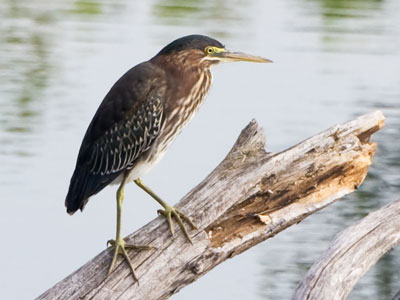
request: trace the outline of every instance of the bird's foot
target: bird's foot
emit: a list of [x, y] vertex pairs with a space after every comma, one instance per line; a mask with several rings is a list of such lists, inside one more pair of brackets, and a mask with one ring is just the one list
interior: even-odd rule
[[186, 216], [177, 209], [172, 206], [165, 204], [164, 206], [163, 204], [164, 210], [161, 209], [157, 211], [159, 215], [160, 214], [167, 218], [172, 236], [174, 236], [174, 228], [172, 220], [172, 217], [174, 217], [179, 226], [191, 244], [193, 244], [192, 239], [191, 239], [185, 226], [183, 223], [183, 220], [190, 224], [192, 228], [197, 230], [197, 228], [195, 224]]
[[119, 254], [123, 255], [130, 268], [132, 274], [135, 280], [138, 281], [135, 271], [127, 252], [126, 249], [145, 250], [153, 249], [155, 248], [151, 246], [137, 245], [126, 243], [123, 239], [119, 238], [115, 239], [117, 240], [108, 240], [106, 245], [110, 245], [113, 249], [114, 247], [114, 253], [112, 261], [109, 270], [108, 274], [110, 274], [113, 270], [115, 266], [118, 254]]
[[148, 187], [144, 184], [140, 177], [134, 180], [137, 185], [147, 193], [154, 199], [162, 206], [163, 206], [164, 210], [158, 210], [157, 212], [167, 218], [172, 235], [174, 236], [174, 227], [172, 221], [172, 217], [174, 217], [179, 226], [191, 244], [193, 243], [184, 225], [182, 220], [183, 220], [190, 224], [192, 228], [197, 230], [196, 225], [187, 217], [182, 213], [172, 206], [169, 205], [165, 202], [159, 197]]

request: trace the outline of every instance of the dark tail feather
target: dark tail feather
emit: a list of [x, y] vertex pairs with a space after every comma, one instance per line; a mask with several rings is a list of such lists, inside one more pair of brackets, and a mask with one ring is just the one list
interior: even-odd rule
[[65, 200], [65, 205], [69, 214], [75, 213], [78, 209], [83, 210], [88, 201], [89, 197], [99, 192], [106, 186], [109, 184], [120, 175], [120, 172], [104, 175], [95, 175], [91, 174], [84, 169], [79, 167], [77, 167], [74, 172], [70, 182], [69, 190]]
[[83, 209], [87, 202], [89, 197], [87, 194], [88, 180], [89, 174], [83, 170], [77, 167], [74, 172], [70, 182], [69, 190], [65, 200], [65, 205], [67, 209], [67, 213], [72, 215], [74, 213], [79, 209]]

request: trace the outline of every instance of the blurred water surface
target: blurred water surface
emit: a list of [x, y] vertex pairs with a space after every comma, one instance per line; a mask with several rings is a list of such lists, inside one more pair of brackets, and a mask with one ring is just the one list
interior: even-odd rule
[[[269, 65], [239, 63], [217, 66], [214, 70], [214, 85], [206, 102], [195, 119], [177, 140], [158, 167], [143, 179], [169, 202], [174, 203], [210, 172], [226, 154], [240, 131], [251, 118], [256, 118], [266, 130], [268, 151], [280, 151], [334, 124], [380, 108], [387, 117], [386, 127], [373, 137], [379, 144], [373, 165], [365, 182], [358, 191], [262, 244], [220, 266], [198, 281], [175, 295], [171, 299], [288, 299], [311, 264], [327, 246], [336, 233], [383, 205], [398, 198], [400, 185], [400, 2], [396, 0], [336, 0], [228, 1], [194, 0], [109, 1], [54, 1], [0, 0], [0, 232], [2, 241], [0, 267], [0, 288], [3, 299], [32, 299], [76, 269], [105, 247], [105, 241], [114, 236], [114, 188], [108, 188], [92, 199], [83, 213], [69, 217], [65, 212], [63, 202], [83, 134], [100, 101], [117, 78], [130, 67], [156, 54], [165, 44], [178, 37], [193, 33], [207, 34], [221, 40], [229, 48], [266, 56], [276, 63]], [[400, 250], [396, 249], [387, 254], [366, 275], [351, 294], [350, 299], [390, 299], [400, 288]], [[143, 225], [155, 216], [157, 204], [132, 185], [127, 188], [123, 222], [123, 229], [126, 234]]]

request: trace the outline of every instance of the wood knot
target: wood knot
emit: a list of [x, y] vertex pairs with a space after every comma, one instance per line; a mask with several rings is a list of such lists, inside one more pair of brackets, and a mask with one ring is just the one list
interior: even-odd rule
[[200, 258], [191, 264], [190, 263], [189, 269], [195, 274], [199, 274], [203, 272], [204, 268], [204, 258], [202, 255]]

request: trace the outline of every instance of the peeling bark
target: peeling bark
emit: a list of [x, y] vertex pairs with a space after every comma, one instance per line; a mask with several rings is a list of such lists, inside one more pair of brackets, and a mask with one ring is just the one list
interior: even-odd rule
[[172, 239], [166, 221], [159, 217], [127, 237], [128, 242], [138, 244], [150, 244], [158, 249], [146, 251], [129, 253], [141, 285], [134, 281], [126, 264], [120, 260], [113, 273], [107, 277], [107, 270], [111, 260], [112, 251], [105, 250], [72, 274], [41, 295], [38, 299], [166, 299], [215, 267], [222, 262], [273, 236], [288, 227], [356, 189], [364, 179], [376, 148], [375, 144], [369, 142], [370, 135], [384, 126], [384, 117], [380, 111], [357, 118], [352, 121], [332, 127], [280, 153], [267, 153], [264, 148], [264, 136], [263, 131], [254, 120], [243, 130], [234, 146], [227, 156], [206, 179], [190, 191], [176, 206], [196, 223], [199, 230], [190, 232], [194, 245], [189, 244], [180, 232], [175, 239]]

